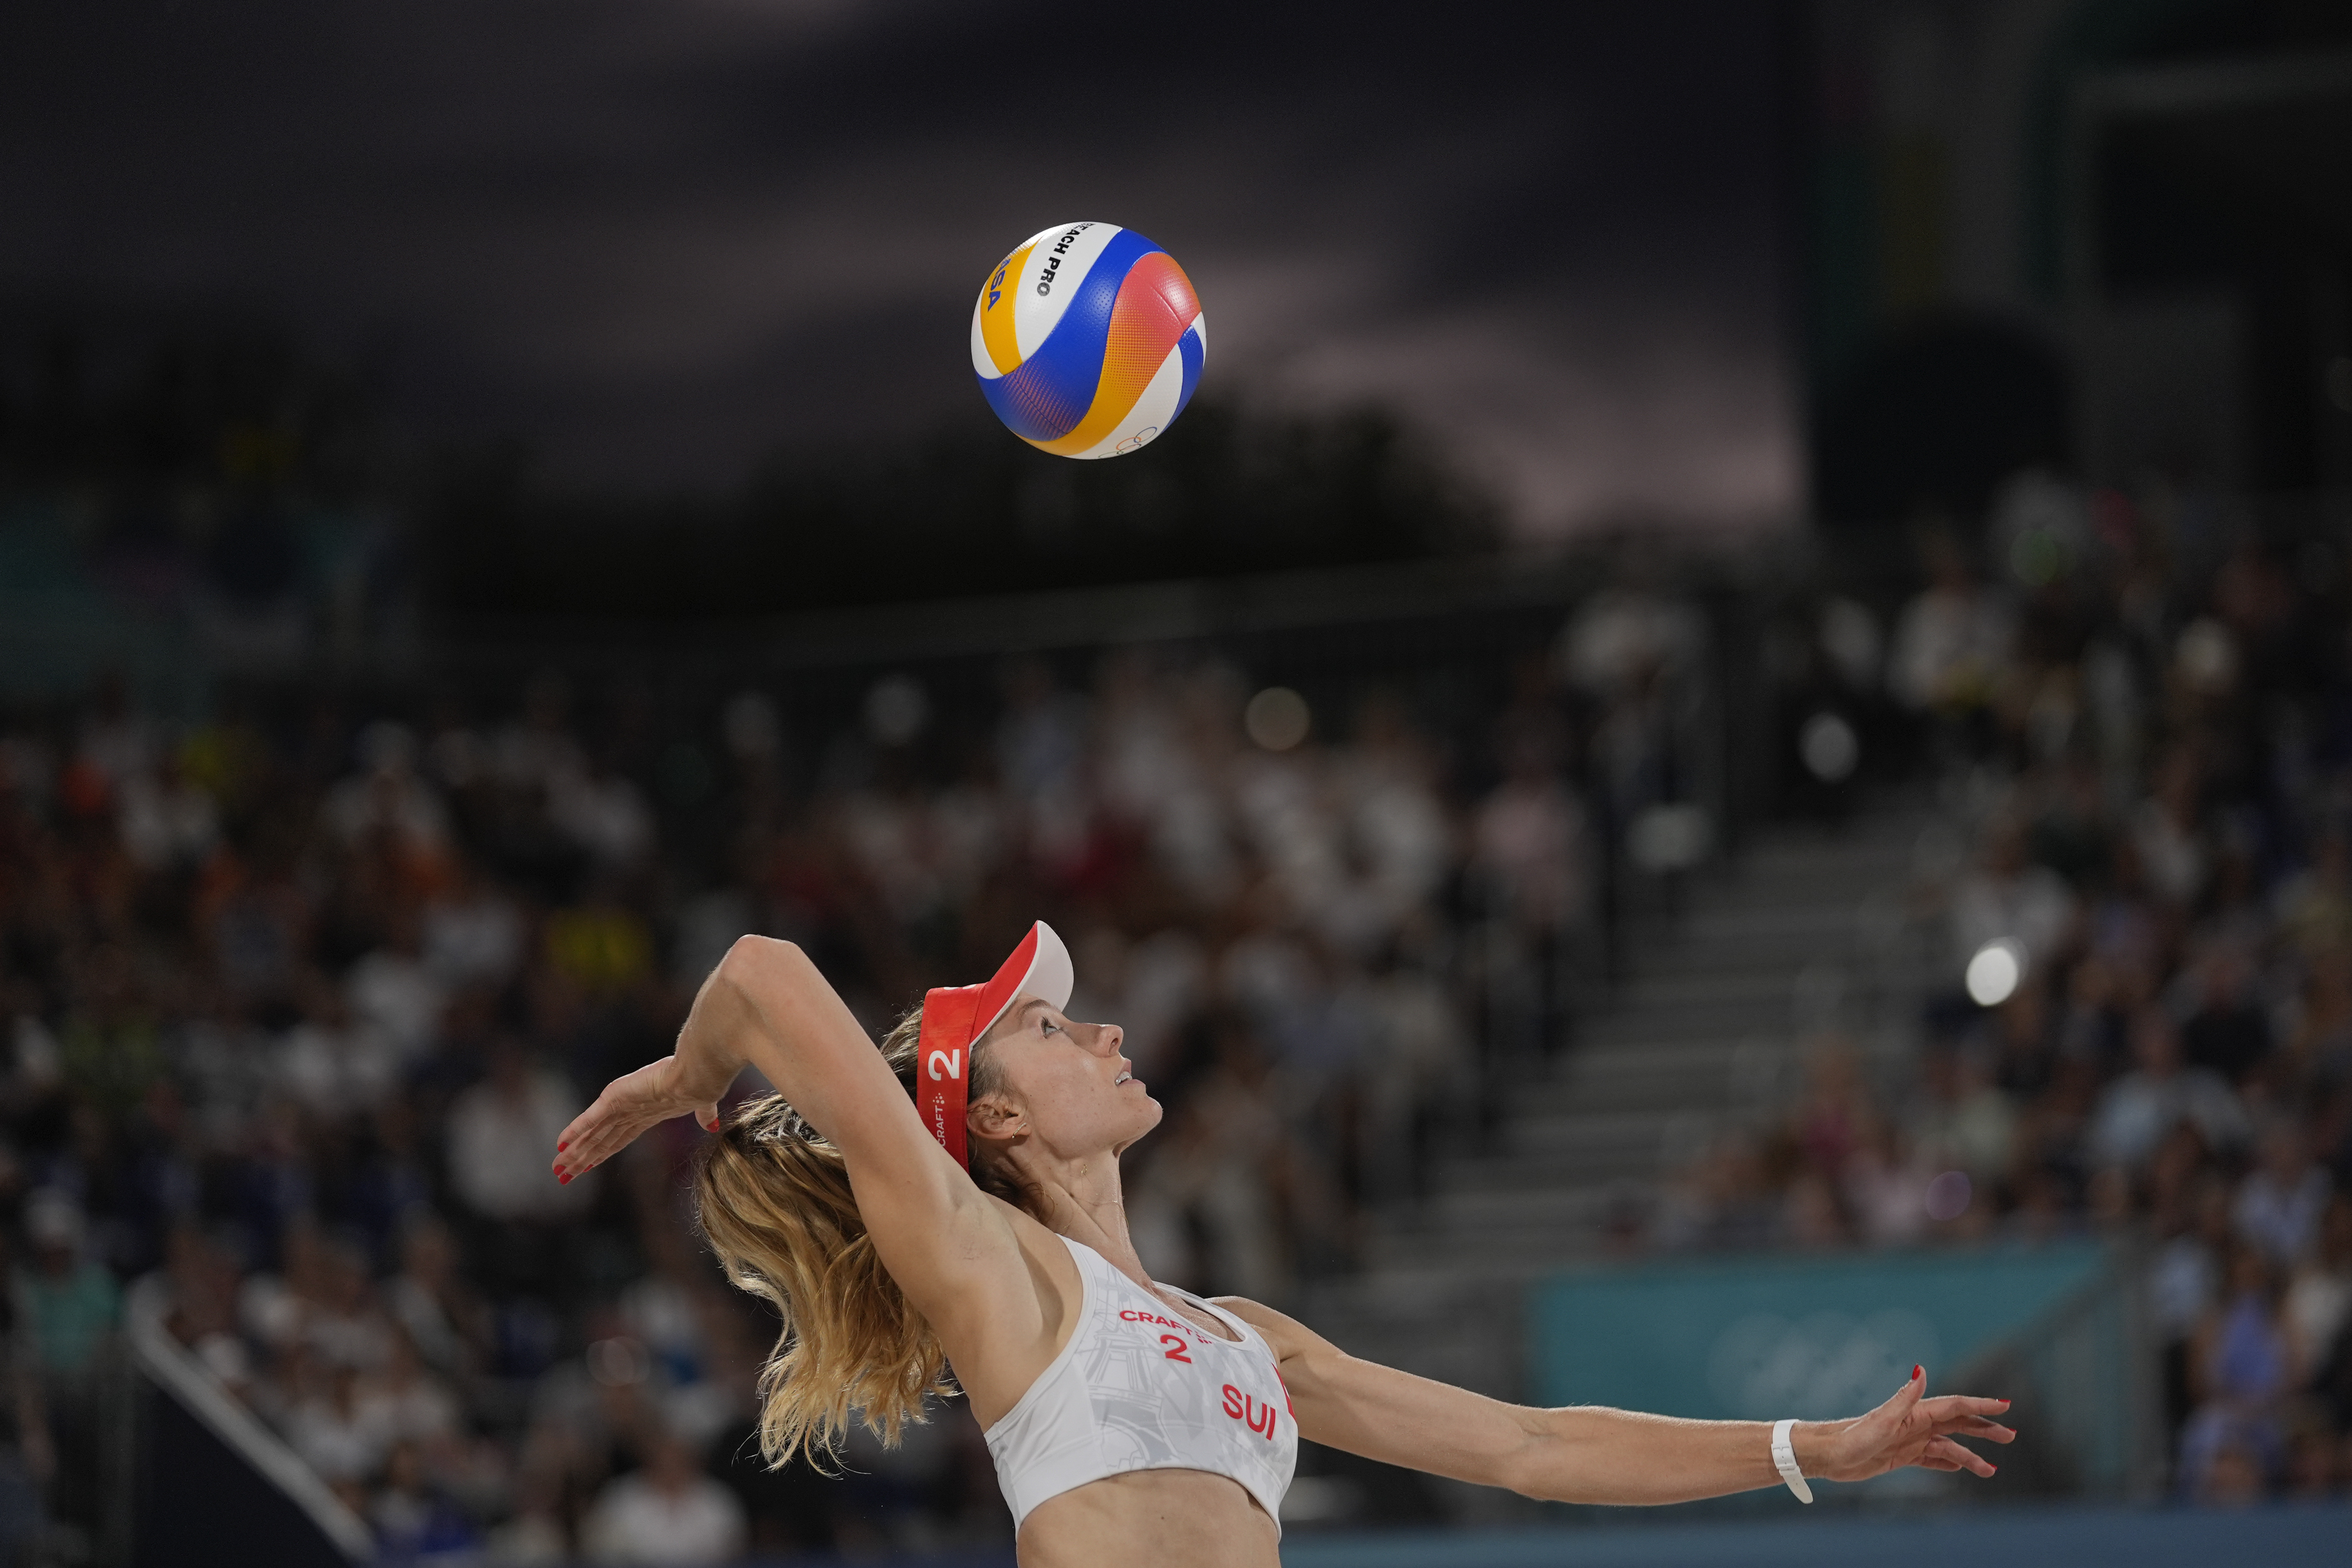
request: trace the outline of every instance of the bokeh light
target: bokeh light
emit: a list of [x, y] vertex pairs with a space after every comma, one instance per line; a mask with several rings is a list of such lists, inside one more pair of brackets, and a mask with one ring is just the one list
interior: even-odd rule
[[1970, 959], [1965, 973], [1965, 986], [1971, 999], [1982, 1007], [1994, 1007], [2008, 1000], [2014, 994], [2024, 973], [2023, 950], [2011, 940], [2002, 939], [1983, 945]]
[[1860, 742], [1852, 725], [1838, 713], [1824, 711], [1814, 714], [1801, 728], [1799, 743], [1800, 755], [1808, 772], [1824, 784], [1837, 784], [1853, 775], [1860, 757]]
[[1278, 686], [1262, 689], [1251, 699], [1244, 711], [1244, 726], [1252, 741], [1265, 750], [1280, 752], [1291, 750], [1302, 742], [1311, 730], [1312, 713], [1305, 699], [1294, 689]]
[[1939, 1223], [1948, 1222], [1958, 1217], [1967, 1211], [1972, 1197], [1972, 1183], [1964, 1172], [1954, 1170], [1941, 1173], [1929, 1183], [1925, 1196], [1925, 1207], [1930, 1218]]

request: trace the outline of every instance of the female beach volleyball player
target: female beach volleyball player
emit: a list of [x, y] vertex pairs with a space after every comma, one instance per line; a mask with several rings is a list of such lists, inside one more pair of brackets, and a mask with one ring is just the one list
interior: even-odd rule
[[[860, 1415], [890, 1441], [953, 1376], [984, 1431], [1026, 1565], [1276, 1566], [1279, 1510], [1301, 1436], [1382, 1461], [1560, 1501], [1653, 1505], [1787, 1483], [1808, 1501], [1805, 1477], [1856, 1480], [1906, 1466], [1993, 1473], [1957, 1436], [2010, 1442], [2002, 1400], [1924, 1395], [1921, 1372], [1868, 1415], [1820, 1423], [1702, 1422], [1599, 1408], [1521, 1408], [1349, 1356], [1289, 1317], [1244, 1300], [1212, 1302], [1150, 1280], [1129, 1237], [1118, 1157], [1158, 1123], [1162, 1110], [1128, 1070], [1119, 1027], [1066, 1018], [1073, 971], [1063, 942], [1040, 921], [988, 984], [935, 991], [877, 1047], [803, 952], [785, 942], [743, 937], [701, 987], [672, 1055], [613, 1081], [558, 1142], [557, 1178], [600, 1165], [654, 1123], [689, 1111], [712, 1132], [697, 1172], [702, 1225], [732, 1279], [778, 1307], [787, 1325], [762, 1378], [761, 1446], [772, 1463], [831, 1446]], [[721, 1129], [717, 1106], [747, 1064], [779, 1091], [743, 1105]]]

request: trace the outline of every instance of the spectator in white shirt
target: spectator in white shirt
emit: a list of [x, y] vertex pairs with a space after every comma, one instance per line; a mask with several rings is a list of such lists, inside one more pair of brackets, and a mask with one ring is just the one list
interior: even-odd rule
[[2185, 1120], [2195, 1127], [2209, 1149], [2222, 1150], [2243, 1145], [2249, 1131], [2245, 1110], [2225, 1079], [2207, 1069], [2184, 1068], [2176, 1026], [2161, 1008], [2149, 1005], [2136, 1015], [2130, 1034], [2137, 1068], [2107, 1087], [2095, 1108], [2090, 1132], [2091, 1148], [2102, 1164], [2137, 1171], [2144, 1167], [2173, 1128]]
[[152, 869], [188, 866], [199, 863], [219, 839], [218, 810], [211, 795], [184, 783], [176, 763], [168, 758], [155, 774], [138, 772], [119, 781], [119, 831], [125, 853], [142, 868]]
[[379, 721], [364, 731], [357, 745], [361, 769], [331, 787], [321, 806], [321, 818], [330, 831], [347, 844], [356, 844], [376, 832], [387, 832], [406, 849], [439, 858], [448, 840], [447, 815], [434, 789], [415, 773], [415, 741], [412, 732], [397, 723]]
[[2000, 940], [2014, 942], [2023, 949], [2029, 969], [2053, 955], [2074, 921], [2076, 903], [2061, 877], [2029, 859], [2023, 826], [2006, 816], [1991, 826], [1979, 867], [1963, 879], [1953, 891], [1950, 913], [1958, 962], [1964, 966], [1981, 947]]
[[349, 1366], [331, 1368], [317, 1377], [313, 1391], [295, 1405], [287, 1426], [289, 1444], [311, 1468], [330, 1481], [363, 1481], [373, 1474], [386, 1452], [382, 1434], [362, 1410], [357, 1399], [359, 1373]]
[[362, 1380], [356, 1393], [359, 1415], [388, 1447], [400, 1444], [425, 1444], [458, 1430], [461, 1410], [451, 1390], [424, 1369], [415, 1349], [406, 1335], [396, 1331], [389, 1336], [384, 1365]]
[[2257, 1248], [2274, 1268], [2286, 1268], [2298, 1262], [2317, 1238], [2321, 1219], [2332, 1193], [2327, 1173], [2312, 1160], [2304, 1130], [2293, 1121], [2283, 1121], [2269, 1130], [2263, 1142], [2263, 1162], [2241, 1184], [2232, 1209], [2232, 1221], [2240, 1236]]
[[444, 985], [452, 988], [502, 982], [520, 960], [524, 936], [522, 914], [513, 902], [460, 862], [455, 868], [453, 886], [426, 907], [422, 922], [423, 957], [426, 970]]
[[279, 1082], [292, 1097], [315, 1112], [331, 1117], [373, 1110], [397, 1089], [404, 1058], [385, 1034], [366, 1023], [354, 1020], [345, 1001], [331, 986], [321, 984], [308, 989], [309, 1009], [303, 1018], [279, 1040], [275, 1060]]
[[514, 1515], [489, 1532], [486, 1544], [487, 1562], [519, 1568], [551, 1568], [572, 1560], [560, 1512], [561, 1487], [553, 1478], [539, 1470], [526, 1470], [518, 1484]]
[[346, 983], [346, 993], [353, 1016], [387, 1041], [402, 1063], [414, 1062], [431, 1048], [446, 999], [446, 985], [424, 960], [416, 919], [401, 911], [393, 916], [385, 944], [367, 953], [354, 965]]
[[447, 1375], [462, 1374], [472, 1367], [479, 1343], [487, 1338], [485, 1310], [459, 1275], [457, 1247], [446, 1227], [436, 1218], [424, 1214], [412, 1218], [401, 1237], [402, 1270], [384, 1285], [385, 1308], [427, 1365]]
[[1954, 710], [1987, 705], [2000, 678], [2012, 637], [2013, 616], [2006, 602], [1977, 584], [1960, 548], [1948, 538], [1937, 538], [1928, 548], [1931, 585], [1907, 603], [1896, 622], [1886, 679], [1897, 700], [1916, 710]]
[[595, 1173], [585, 1173], [567, 1185], [559, 1184], [550, 1172], [551, 1152], [565, 1127], [582, 1107], [581, 1099], [559, 1075], [534, 1067], [519, 1047], [509, 1043], [493, 1051], [489, 1077], [459, 1097], [448, 1115], [447, 1140], [451, 1182], [461, 1200], [480, 1215], [497, 1221], [550, 1220], [568, 1216], [587, 1206]]
[[2289, 1285], [2284, 1310], [2301, 1359], [2297, 1381], [2308, 1381], [2327, 1361], [2352, 1314], [2352, 1196], [2339, 1195], [2333, 1199], [2322, 1222], [2320, 1239], [2315, 1251], [2295, 1272]]
[[740, 1555], [747, 1542], [747, 1525], [741, 1503], [730, 1490], [703, 1473], [685, 1444], [665, 1433], [653, 1440], [644, 1470], [617, 1479], [604, 1489], [583, 1525], [583, 1542], [593, 1562], [604, 1563], [662, 1565], [666, 1568], [727, 1563]]
[[2195, 756], [2183, 749], [2169, 755], [2159, 767], [2152, 795], [2141, 805], [2130, 826], [2135, 844], [2151, 888], [2170, 903], [2184, 908], [2192, 905], [2209, 879], [2212, 858], [2200, 824], [2200, 776]]

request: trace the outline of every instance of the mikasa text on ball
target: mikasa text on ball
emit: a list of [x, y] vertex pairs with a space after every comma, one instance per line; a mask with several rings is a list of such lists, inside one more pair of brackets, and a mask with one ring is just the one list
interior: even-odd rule
[[975, 304], [971, 349], [982, 391], [999, 418], [1018, 437], [1048, 453], [1080, 458], [1104, 458], [1134, 451], [1164, 432], [1183, 411], [1198, 384], [1204, 355], [1204, 321], [1192, 285], [1172, 258], [1142, 235], [1110, 224], [1080, 221], [1046, 228], [1017, 247], [992, 271]]

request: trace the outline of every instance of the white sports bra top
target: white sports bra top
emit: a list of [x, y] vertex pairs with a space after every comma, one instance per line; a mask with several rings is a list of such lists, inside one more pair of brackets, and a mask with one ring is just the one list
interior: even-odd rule
[[984, 1434], [1016, 1530], [1046, 1499], [1110, 1475], [1153, 1468], [1197, 1469], [1228, 1477], [1241, 1484], [1276, 1522], [1297, 1458], [1297, 1426], [1273, 1355], [1264, 1338], [1236, 1316], [1187, 1293], [1176, 1292], [1225, 1325], [1237, 1338], [1225, 1341], [1200, 1328], [1135, 1284], [1094, 1249], [1064, 1237], [1081, 1275], [1084, 1300], [1067, 1343], [1014, 1405]]

